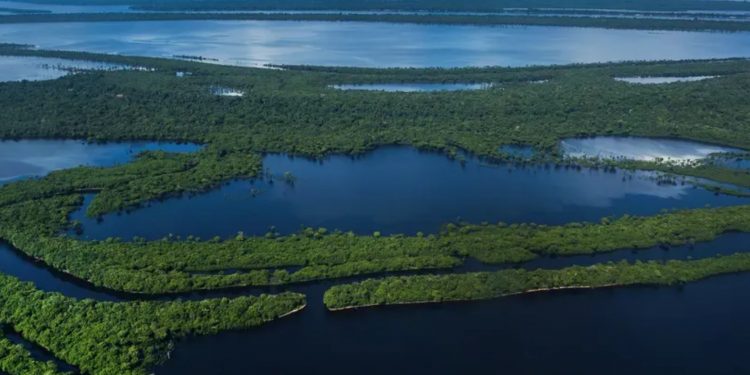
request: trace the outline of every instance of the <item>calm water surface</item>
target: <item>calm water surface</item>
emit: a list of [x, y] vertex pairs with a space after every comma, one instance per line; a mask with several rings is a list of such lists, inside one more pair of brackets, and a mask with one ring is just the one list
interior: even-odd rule
[[413, 67], [436, 66], [447, 67], [496, 65], [515, 66], [633, 60], [691, 59], [733, 57], [750, 57], [750, 33], [683, 32], [667, 31], [608, 30], [588, 28], [519, 26], [507, 27], [403, 24], [347, 22], [241, 21], [175, 21], [171, 22], [110, 22], [15, 24], [0, 25], [0, 41], [35, 44], [42, 48], [163, 57], [178, 55], [197, 55], [218, 59], [220, 63], [248, 66], [260, 66], [266, 64], [299, 64], [376, 67], [409, 66]]
[[20, 141], [0, 141], [0, 184], [21, 178], [44, 175], [52, 171], [80, 166], [100, 166], [105, 167], [125, 163], [129, 161], [140, 152], [151, 150], [161, 150], [169, 152], [195, 152], [201, 147], [194, 144], [184, 144], [153, 142], [136, 142], [99, 144], [89, 143], [73, 140], [22, 140]]
[[0, 8], [5, 8], [14, 9], [55, 13], [110, 13], [114, 12], [121, 13], [130, 11], [129, 6], [97, 6], [75, 5], [43, 4], [37, 4], [13, 1], [0, 1]]
[[25, 80], [34, 81], [55, 79], [71, 73], [71, 71], [83, 69], [90, 70], [104, 70], [127, 69], [127, 67], [120, 65], [97, 62], [51, 58], [11, 56], [0, 56], [0, 82], [17, 81]]
[[[101, 221], [86, 217], [82, 209], [71, 217], [83, 223], [83, 238], [102, 239], [109, 237], [158, 239], [170, 234], [182, 236], [194, 235], [206, 239], [214, 236], [229, 237], [240, 231], [250, 234], [265, 234], [273, 225], [280, 233], [294, 233], [304, 226], [323, 227], [366, 234], [376, 231], [395, 233], [437, 232], [442, 225], [455, 220], [474, 222], [532, 222], [552, 224], [574, 221], [598, 221], [601, 217], [627, 214], [650, 215], [663, 209], [744, 204], [746, 199], [717, 195], [688, 185], [660, 186], [649, 173], [616, 172], [535, 167], [519, 168], [509, 165], [487, 165], [470, 158], [464, 165], [438, 154], [421, 152], [408, 148], [383, 148], [355, 159], [343, 156], [330, 157], [322, 162], [271, 154], [265, 158], [265, 166], [275, 181], [242, 181], [231, 183], [211, 192], [190, 197], [174, 198], [126, 213], [105, 215]], [[292, 185], [281, 178], [287, 171], [295, 178]], [[89, 195], [85, 201], [90, 202], [93, 196]]]
[[633, 137], [611, 137], [604, 136], [600, 137], [568, 139], [561, 141], [560, 146], [567, 157], [592, 157], [608, 159], [614, 159], [618, 158], [651, 161], [655, 160], [676, 161], [691, 161], [703, 159], [714, 153], [735, 152], [741, 152], [742, 150], [734, 148], [683, 140]]
[[549, 293], [514, 297], [479, 303], [383, 308], [330, 314], [318, 305], [310, 305], [306, 311], [253, 331], [224, 333], [216, 336], [194, 338], [178, 344], [171, 360], [156, 371], [159, 375], [207, 373], [228, 375], [254, 373], [308, 374], [312, 373], [349, 374], [353, 371], [366, 374], [406, 373], [423, 374], [496, 373], [500, 367], [503, 372], [537, 374], [606, 373], [623, 374], [641, 373], [720, 374], [743, 373], [750, 370], [744, 354], [750, 341], [750, 327], [745, 322], [750, 310], [750, 274], [716, 277], [682, 287], [664, 288], [631, 288], [577, 292]]
[[616, 77], [615, 80], [629, 83], [640, 84], [660, 84], [682, 82], [692, 82], [715, 78], [715, 76], [691, 76], [687, 77]]

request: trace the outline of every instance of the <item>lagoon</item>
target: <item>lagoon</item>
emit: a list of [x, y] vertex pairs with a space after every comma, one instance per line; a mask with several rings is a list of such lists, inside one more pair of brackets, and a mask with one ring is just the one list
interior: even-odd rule
[[0, 82], [19, 81], [27, 80], [34, 81], [56, 79], [76, 71], [83, 70], [108, 70], [127, 69], [129, 68], [121, 65], [97, 62], [54, 58], [48, 58], [24, 56], [0, 56]]
[[140, 152], [154, 150], [160, 150], [170, 152], [193, 152], [200, 149], [200, 145], [156, 142], [92, 143], [73, 140], [20, 140], [18, 141], [0, 141], [0, 184], [26, 177], [41, 176], [53, 171], [80, 166], [95, 166], [106, 167], [128, 162]]
[[[604, 216], [629, 214], [642, 215], [656, 214], [663, 209], [746, 204], [747, 199], [716, 195], [688, 184], [664, 185], [659, 182], [654, 173], [598, 170], [536, 166], [525, 167], [508, 164], [488, 164], [470, 157], [462, 163], [439, 154], [422, 152], [407, 147], [385, 147], [359, 157], [333, 156], [321, 161], [270, 154], [263, 159], [268, 178], [251, 181], [235, 181], [207, 193], [153, 202], [131, 212], [107, 214], [98, 220], [85, 215], [85, 208], [95, 195], [86, 196], [84, 207], [70, 217], [83, 223], [83, 239], [104, 239], [116, 236], [128, 241], [136, 236], [148, 239], [160, 239], [170, 234], [183, 237], [191, 235], [207, 239], [217, 236], [230, 237], [241, 231], [247, 234], [262, 235], [271, 230], [284, 234], [295, 233], [304, 227], [323, 227], [364, 234], [379, 231], [384, 234], [400, 233], [413, 235], [418, 232], [435, 233], [446, 223], [464, 220], [471, 222], [528, 222], [558, 224], [573, 221], [597, 221]], [[286, 172], [294, 179], [284, 179]]]

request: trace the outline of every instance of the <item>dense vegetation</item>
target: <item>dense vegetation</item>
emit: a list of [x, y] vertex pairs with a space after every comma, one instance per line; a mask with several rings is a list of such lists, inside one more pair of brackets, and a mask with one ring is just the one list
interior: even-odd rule
[[[140, 293], [170, 293], [231, 287], [276, 285], [388, 272], [454, 268], [462, 264], [464, 258], [471, 257], [492, 264], [525, 262], [539, 256], [587, 254], [624, 249], [640, 249], [661, 245], [678, 245], [711, 240], [723, 233], [734, 231], [750, 232], [750, 206], [679, 211], [648, 217], [605, 218], [599, 223], [571, 223], [564, 226], [521, 224], [447, 225], [439, 235], [394, 236], [362, 236], [310, 228], [297, 234], [285, 236], [247, 237], [241, 234], [232, 239], [201, 239], [146, 241], [138, 239], [128, 242], [112, 239], [104, 241], [83, 241], [57, 234], [71, 225], [66, 217], [82, 203], [79, 195], [69, 195], [17, 203], [0, 208], [0, 236], [21, 251], [58, 269], [98, 286], [120, 291]], [[223, 270], [240, 270], [225, 275]]]
[[[571, 255], [707, 241], [729, 231], [750, 232], [750, 206], [688, 210], [647, 217], [604, 218], [598, 223], [571, 223], [560, 227], [528, 224], [449, 224], [437, 235], [364, 236], [309, 228], [296, 234], [202, 240], [192, 239], [83, 241], [61, 234], [77, 227], [68, 216], [82, 204], [81, 193], [96, 192], [87, 214], [97, 216], [175, 194], [199, 192], [235, 178], [261, 178], [263, 152], [281, 152], [319, 157], [334, 153], [359, 154], [385, 144], [400, 144], [441, 151], [456, 156], [462, 149], [493, 161], [514, 158], [498, 150], [504, 144], [531, 145], [540, 151], [533, 160], [567, 168], [602, 165], [654, 170], [707, 178], [749, 188], [748, 174], [712, 164], [678, 165], [616, 161], [564, 161], [557, 146], [562, 137], [608, 134], [677, 137], [750, 148], [750, 106], [743, 96], [750, 87], [750, 61], [734, 60], [607, 64], [553, 67], [444, 69], [386, 69], [287, 67], [282, 71], [220, 66], [195, 62], [35, 50], [16, 45], [1, 45], [0, 54], [62, 57], [152, 67], [154, 71], [85, 72], [53, 81], [0, 83], [0, 138], [76, 138], [94, 141], [149, 139], [198, 142], [205, 146], [193, 155], [146, 151], [129, 164], [106, 168], [78, 167], [0, 186], [0, 238], [27, 255], [95, 286], [133, 293], [172, 293], [232, 287], [277, 285], [343, 277], [457, 268], [470, 256], [485, 263], [517, 263], [548, 255]], [[165, 359], [175, 340], [185, 336], [252, 327], [301, 308], [306, 300], [298, 294], [184, 302], [111, 302], [81, 301], [42, 291], [7, 276], [0, 276], [0, 323], [88, 374], [144, 374]], [[555, 288], [687, 282], [717, 274], [750, 270], [750, 254], [686, 262], [611, 264], [555, 270], [506, 270], [497, 272], [390, 278], [334, 287], [325, 294], [325, 304], [332, 309], [369, 305], [478, 299]], [[415, 82], [494, 82], [495, 88], [471, 92], [411, 93], [340, 92], [327, 86], [340, 83]], [[38, 363], [17, 348], [0, 339], [0, 369], [7, 372], [56, 371], [50, 364]], [[690, 83], [650, 86], [628, 85], [611, 78], [635, 75], [716, 75], [722, 78]], [[234, 87], [247, 93], [243, 98], [223, 98], [210, 94], [214, 86]], [[177, 72], [192, 73], [179, 78]]]
[[[569, 169], [586, 163], [559, 161], [558, 139], [565, 137], [601, 134], [673, 136], [750, 148], [746, 103], [740, 99], [748, 87], [750, 63], [744, 60], [670, 63], [641, 63], [514, 69], [495, 68], [451, 69], [383, 69], [289, 67], [284, 71], [228, 67], [184, 61], [31, 50], [17, 45], [0, 46], [0, 53], [98, 60], [135, 66], [150, 66], [158, 71], [92, 72], [47, 82], [0, 83], [0, 101], [5, 109], [0, 115], [0, 138], [80, 138], [94, 140], [151, 139], [207, 143], [203, 151], [189, 155], [173, 155], [157, 152], [146, 153], [130, 164], [113, 168], [81, 168], [53, 173], [50, 177], [13, 184], [0, 189], [0, 204], [86, 191], [99, 192], [87, 211], [93, 217], [178, 193], [203, 191], [229, 179], [260, 176], [262, 152], [284, 152], [319, 157], [334, 152], [356, 154], [384, 144], [406, 144], [456, 155], [461, 148], [489, 159], [514, 158], [498, 150], [500, 144], [531, 144], [538, 150], [537, 161], [547, 159]], [[343, 92], [327, 88], [330, 84], [378, 82], [496, 82], [498, 89], [463, 92], [418, 94], [400, 93]], [[619, 161], [615, 165], [697, 176], [746, 187], [750, 185], [750, 174], [716, 166], [677, 166]], [[641, 75], [700, 75], [732, 76], [695, 83], [648, 86], [627, 84], [610, 79], [614, 76]], [[223, 98], [212, 95], [209, 88], [218, 85], [240, 88], [249, 94], [242, 98]], [[190, 77], [175, 77], [177, 71], [191, 71]], [[550, 80], [544, 84], [527, 84], [540, 79]]]
[[619, 17], [584, 17], [560, 15], [551, 16], [543, 15], [457, 15], [435, 14], [402, 14], [298, 13], [175, 13], [81, 13], [59, 14], [15, 14], [0, 16], [0, 23], [63, 22], [113, 22], [136, 21], [210, 20], [250, 20], [273, 21], [343, 21], [435, 24], [492, 25], [565, 26], [574, 27], [587, 27], [617, 29], [680, 30], [721, 31], [737, 32], [750, 30], [750, 22], [726, 20], [702, 19], [665, 19], [637, 17], [633, 18]]
[[25, 338], [47, 349], [57, 357], [80, 368], [84, 374], [147, 374], [149, 368], [165, 360], [176, 339], [189, 335], [216, 333], [223, 330], [249, 328], [280, 317], [303, 307], [305, 303], [304, 296], [292, 293], [228, 299], [217, 299], [192, 302], [137, 302], [117, 303], [70, 299], [59, 294], [39, 292], [31, 285], [6, 276], [0, 276], [0, 323], [11, 326]]
[[[673, 137], [718, 143], [745, 148], [750, 148], [749, 105], [741, 99], [750, 84], [750, 63], [745, 60], [730, 60], [610, 64], [523, 68], [421, 69], [388, 69], [289, 67], [284, 71], [229, 67], [195, 62], [64, 52], [38, 51], [14, 45], [0, 46], [0, 54], [26, 55], [99, 60], [113, 63], [154, 67], [156, 71], [91, 72], [52, 81], [0, 83], [0, 102], [6, 110], [0, 113], [0, 138], [77, 138], [97, 140], [121, 140], [144, 139], [207, 142], [205, 151], [187, 159], [192, 163], [206, 162], [201, 176], [220, 174], [208, 184], [183, 189], [155, 178], [138, 180], [153, 182], [149, 190], [134, 186], [111, 188], [92, 208], [92, 215], [168, 194], [168, 190], [196, 190], [222, 179], [255, 175], [257, 170], [239, 167], [219, 172], [230, 159], [249, 163], [250, 153], [281, 152], [319, 157], [332, 153], [358, 154], [384, 144], [403, 144], [455, 154], [462, 149], [489, 159], [514, 158], [497, 149], [502, 144], [526, 144], [540, 151], [536, 158], [559, 162], [558, 142], [560, 138], [604, 134]], [[377, 82], [494, 82], [496, 87], [488, 90], [426, 93], [394, 93], [339, 91], [327, 87], [334, 84]], [[680, 76], [713, 75], [722, 77], [698, 82], [663, 85], [636, 85], [615, 81], [612, 77], [638, 75]], [[243, 98], [223, 98], [210, 94], [214, 86], [237, 88], [247, 93]], [[714, 169], [708, 177], [748, 186], [747, 175], [719, 173]], [[176, 77], [178, 71], [192, 72], [188, 77]], [[706, 174], [694, 168], [683, 174]], [[641, 165], [648, 170], [664, 167]], [[163, 191], [145, 194], [154, 187]], [[547, 79], [542, 85], [528, 83]]]
[[14, 343], [7, 338], [3, 337], [3, 333], [0, 329], [0, 373], [4, 373], [10, 375], [69, 375], [69, 373], [59, 371], [56, 365], [52, 362], [44, 362], [35, 360], [29, 352], [22, 346]]
[[466, 274], [407, 276], [387, 278], [331, 287], [324, 295], [324, 303], [330, 310], [337, 310], [377, 305], [427, 303], [489, 299], [516, 294], [563, 289], [582, 289], [631, 285], [669, 285], [684, 283], [722, 274], [750, 271], [750, 254], [735, 254], [729, 256], [710, 258], [692, 261], [644, 262], [629, 263], [625, 262], [593, 265], [588, 267], [575, 266], [558, 270], [505, 270], [492, 273], [472, 273]]

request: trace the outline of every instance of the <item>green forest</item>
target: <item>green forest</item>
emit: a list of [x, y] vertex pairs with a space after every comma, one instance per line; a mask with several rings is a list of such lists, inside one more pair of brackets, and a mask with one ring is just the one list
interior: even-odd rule
[[738, 253], [734, 255], [689, 261], [672, 260], [662, 263], [653, 261], [629, 263], [624, 261], [617, 263], [599, 264], [587, 267], [575, 266], [558, 270], [505, 270], [492, 273], [478, 273], [392, 277], [380, 279], [371, 279], [356, 283], [333, 286], [324, 294], [324, 303], [329, 310], [343, 310], [361, 307], [385, 305], [433, 303], [489, 299], [518, 294], [568, 289], [588, 289], [621, 286], [646, 285], [672, 285], [685, 283], [723, 274], [750, 271], [750, 254]]
[[[11, 326], [25, 338], [45, 348], [65, 362], [77, 366], [83, 373], [104, 374], [148, 374], [150, 368], [164, 361], [177, 340], [188, 335], [210, 334], [225, 330], [254, 327], [300, 309], [305, 305], [305, 296], [293, 293], [197, 301], [143, 302], [98, 302], [90, 300], [77, 300], [54, 293], [45, 293], [38, 290], [30, 283], [22, 283], [12, 277], [0, 276], [0, 323]], [[9, 366], [40, 366], [31, 364], [24, 353], [16, 353], [15, 358], [8, 358]], [[9, 351], [19, 352], [17, 348], [6, 345]]]
[[[507, 268], [496, 272], [458, 273], [459, 268], [474, 260], [486, 265], [519, 265], [534, 259], [695, 244], [710, 241], [730, 232], [750, 232], [750, 205], [670, 211], [651, 216], [606, 217], [597, 222], [576, 222], [553, 226], [530, 223], [446, 223], [438, 233], [410, 235], [361, 235], [329, 228], [303, 228], [298, 233], [206, 239], [168, 237], [155, 241], [133, 238], [87, 241], [64, 234], [82, 228], [70, 216], [83, 205], [83, 194], [95, 194], [86, 214], [94, 218], [174, 196], [205, 192], [231, 180], [263, 178], [263, 155], [274, 152], [316, 158], [334, 154], [359, 155], [386, 145], [401, 145], [443, 153], [458, 160], [465, 151], [489, 163], [516, 163], [584, 171], [591, 168], [649, 170], [668, 175], [699, 177], [720, 185], [695, 185], [722, 193], [741, 195], [750, 185], [750, 173], [713, 161], [684, 164], [565, 158], [558, 143], [564, 138], [609, 135], [679, 138], [750, 149], [750, 105], [745, 98], [750, 86], [750, 62], [742, 59], [668, 62], [638, 62], [519, 68], [383, 69], [282, 66], [280, 70], [232, 67], [192, 61], [38, 50], [22, 45], [0, 45], [0, 55], [54, 57], [108, 62], [153, 70], [87, 71], [50, 81], [0, 82], [0, 139], [79, 139], [91, 142], [150, 140], [201, 143], [199, 151], [187, 154], [152, 151], [139, 154], [130, 163], [108, 167], [76, 167], [0, 186], [0, 240], [17, 252], [92, 287], [135, 295], [129, 303], [80, 300], [44, 291], [9, 276], [0, 276], [0, 327], [15, 332], [86, 374], [146, 374], [163, 362], [183, 337], [256, 327], [304, 308], [305, 295], [282, 291], [292, 284], [348, 278], [361, 281], [330, 287], [322, 301], [332, 310], [378, 305], [476, 300], [545, 290], [636, 285], [675, 285], [721, 274], [750, 271], [750, 255], [743, 254], [684, 261], [620, 263], [533, 270]], [[458, 92], [406, 93], [339, 91], [331, 85], [381, 82], [494, 83], [490, 89]], [[58, 374], [55, 364], [36, 361], [26, 350], [0, 336], [0, 372]], [[272, 285], [282, 290], [279, 294], [183, 301], [173, 294]], [[613, 77], [718, 75], [718, 79], [665, 85], [635, 85], [617, 81]], [[531, 146], [538, 152], [528, 161], [502, 151], [501, 145]], [[244, 91], [244, 97], [219, 97], [210, 90], [219, 86]]]

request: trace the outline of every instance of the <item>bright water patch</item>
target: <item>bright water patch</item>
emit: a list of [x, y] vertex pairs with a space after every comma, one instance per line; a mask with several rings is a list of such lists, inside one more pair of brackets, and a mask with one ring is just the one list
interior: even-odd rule
[[579, 158], [583, 157], [592, 158], [640, 160], [649, 161], [672, 161], [676, 162], [693, 161], [703, 159], [714, 153], [731, 152], [737, 152], [742, 150], [733, 148], [682, 140], [635, 137], [594, 137], [590, 138], [580, 138], [568, 139], [561, 141], [560, 145], [566, 157]]
[[0, 41], [33, 44], [45, 49], [57, 49], [171, 58], [176, 55], [192, 55], [218, 59], [218, 63], [246, 66], [262, 66], [266, 64], [289, 64], [376, 67], [419, 67], [434, 66], [447, 67], [500, 65], [516, 66], [636, 60], [663, 60], [750, 57], [750, 32], [727, 33], [596, 29], [592, 28], [515, 26], [507, 27], [453, 25], [429, 25], [353, 22], [239, 21], [208, 21], [40, 23], [0, 25]]
[[[240, 231], [257, 235], [265, 234], [272, 226], [280, 233], [295, 233], [305, 226], [329, 228], [368, 234], [378, 231], [385, 233], [436, 233], [443, 224], [461, 219], [471, 222], [530, 222], [557, 224], [573, 221], [598, 221], [601, 217], [626, 214], [649, 215], [666, 208], [698, 208], [706, 205], [721, 206], [749, 202], [741, 198], [715, 195], [707, 191], [682, 184], [662, 186], [654, 178], [654, 173], [535, 167], [519, 167], [508, 164], [488, 165], [470, 157], [462, 164], [439, 154], [419, 152], [409, 148], [384, 148], [358, 158], [335, 156], [321, 162], [278, 155], [267, 156], [264, 162], [275, 180], [232, 182], [208, 193], [169, 199], [126, 213], [105, 215], [100, 222], [84, 215], [85, 206], [71, 217], [83, 223], [83, 238], [104, 239], [108, 237], [160, 239], [170, 234], [186, 237], [192, 235], [207, 239], [214, 236], [229, 237]], [[287, 171], [294, 178], [284, 180], [283, 176]], [[90, 202], [94, 195], [88, 195], [85, 202]]]
[[211, 92], [213, 95], [227, 97], [243, 97], [245, 93], [241, 90], [225, 87], [212, 87]]
[[381, 91], [388, 92], [425, 92], [448, 91], [480, 90], [492, 88], [492, 83], [383, 83], [381, 84], [350, 84], [332, 85], [333, 88], [341, 90]]
[[99, 62], [53, 58], [22, 56], [0, 56], [0, 82], [28, 80], [34, 81], [55, 79], [80, 70], [121, 70], [130, 68], [122, 65]]
[[664, 84], [682, 82], [693, 82], [716, 78], [716, 76], [699, 76], [677, 77], [656, 77], [650, 76], [648, 77], [618, 77], [614, 78], [615, 80], [634, 84]]
[[72, 140], [23, 140], [19, 141], [0, 141], [0, 184], [20, 178], [43, 175], [52, 171], [80, 166], [112, 166], [130, 161], [140, 152], [152, 150], [161, 150], [169, 152], [193, 152], [198, 150], [201, 146], [194, 144], [184, 144], [153, 142], [131, 142], [98, 144]]

